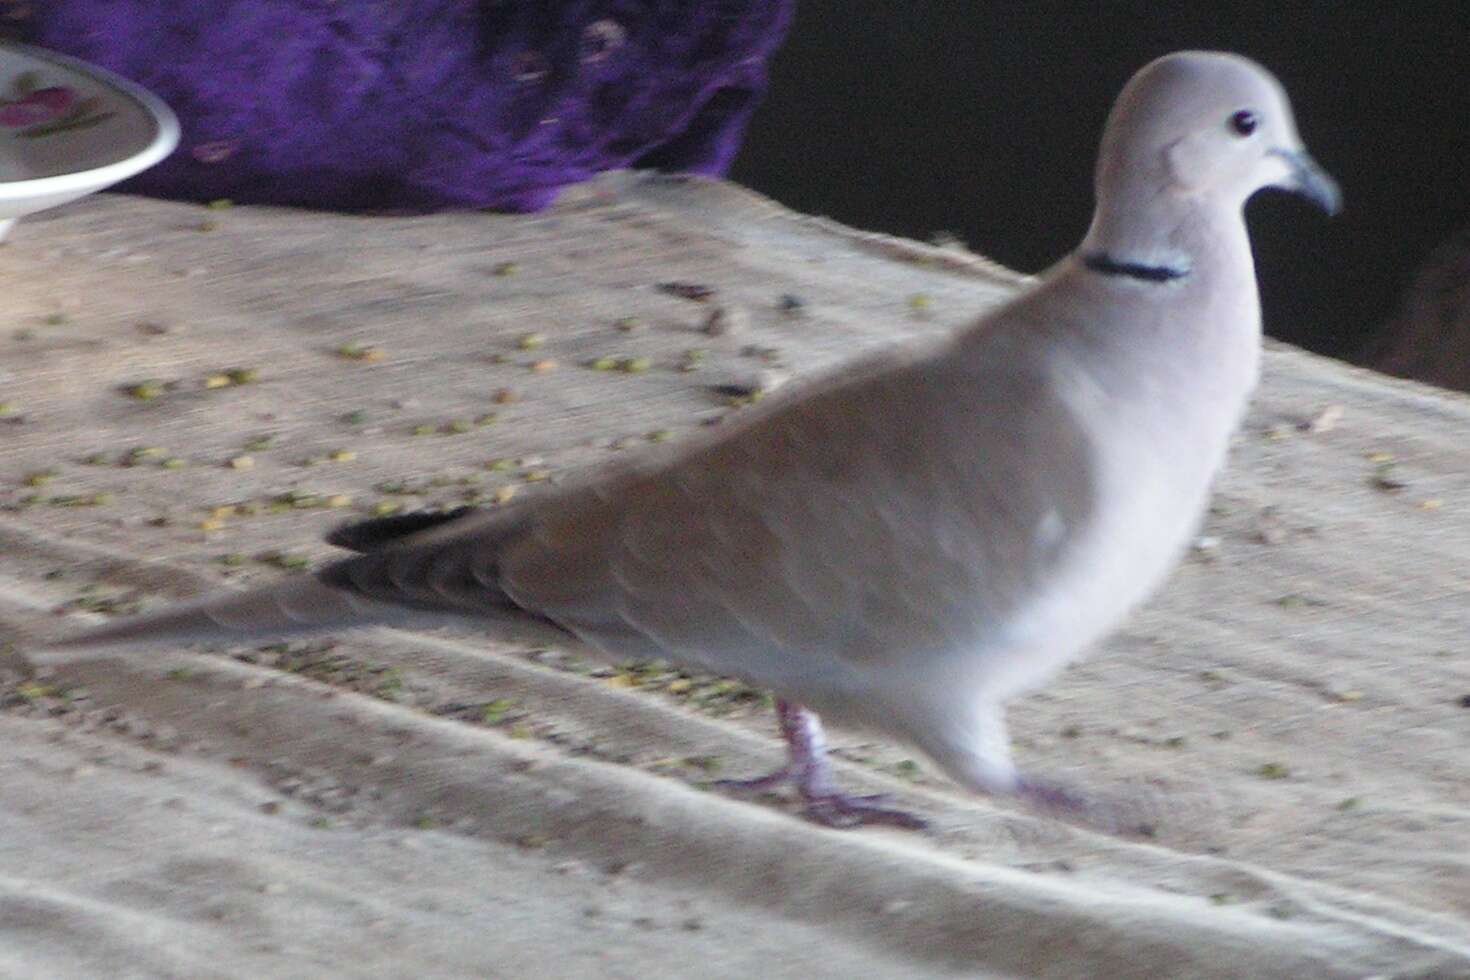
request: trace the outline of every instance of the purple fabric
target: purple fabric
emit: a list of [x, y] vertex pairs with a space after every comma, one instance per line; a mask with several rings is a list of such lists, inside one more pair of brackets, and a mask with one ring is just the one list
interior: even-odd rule
[[608, 169], [634, 166], [719, 175], [729, 165], [766, 80], [765, 62], [785, 34], [793, 0], [114, 0], [48, 0], [28, 6], [20, 38], [104, 66], [147, 86], [175, 108], [184, 129], [179, 151], [120, 189], [159, 196], [351, 210], [430, 210], [460, 206], [532, 211], [550, 204], [560, 188]]

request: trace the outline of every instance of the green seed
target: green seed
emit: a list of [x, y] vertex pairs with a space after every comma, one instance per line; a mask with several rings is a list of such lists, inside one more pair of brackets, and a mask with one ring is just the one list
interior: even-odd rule
[[911, 309], [915, 311], [921, 311], [926, 310], [931, 306], [932, 302], [931, 298], [925, 293], [913, 293], [908, 298], [908, 304]]
[[484, 464], [486, 469], [495, 472], [503, 472], [511, 470], [515, 468], [516, 464], [514, 460], [509, 458], [497, 458], [489, 461]]
[[225, 372], [226, 375], [231, 383], [237, 385], [242, 385], [252, 383], [258, 380], [259, 376], [258, 369], [252, 368], [232, 368]]
[[398, 512], [401, 508], [401, 504], [395, 501], [387, 501], [376, 501], [371, 510], [372, 515], [378, 517], [389, 516]]
[[233, 201], [228, 198], [220, 198], [209, 201], [206, 206], [212, 210], [225, 210], [233, 207]]
[[187, 464], [184, 459], [177, 457], [170, 457], [160, 461], [160, 466], [165, 469], [174, 470], [184, 468]]
[[651, 359], [643, 357], [634, 357], [621, 359], [617, 365], [618, 369], [626, 373], [640, 373], [648, 370], [652, 365]]
[[32, 487], [40, 487], [50, 482], [58, 476], [59, 472], [53, 468], [48, 470], [32, 472], [24, 478], [24, 485]]
[[617, 319], [614, 325], [620, 332], [630, 333], [638, 330], [644, 325], [638, 317], [628, 316]]
[[544, 334], [537, 332], [526, 334], [519, 338], [517, 345], [520, 350], [533, 350], [539, 348], [544, 345], [546, 339]]
[[588, 366], [594, 370], [603, 371], [609, 371], [618, 367], [619, 363], [618, 359], [610, 356], [604, 356], [588, 362]]
[[668, 430], [664, 429], [653, 431], [647, 434], [647, 439], [651, 442], [659, 443], [667, 441], [672, 437], [672, 433]]
[[492, 412], [480, 415], [475, 420], [475, 425], [482, 427], [494, 424], [498, 419], [498, 415]]
[[502, 698], [494, 700], [483, 705], [481, 711], [481, 721], [486, 724], [496, 724], [503, 720], [506, 714], [516, 707], [517, 702], [513, 699]]
[[508, 261], [497, 264], [493, 269], [493, 274], [502, 277], [514, 275], [519, 271], [519, 265], [514, 262]]
[[436, 430], [435, 426], [427, 424], [415, 425], [411, 432], [412, 436], [424, 436], [434, 434]]
[[1289, 770], [1284, 764], [1272, 762], [1263, 764], [1256, 773], [1263, 778], [1275, 780], [1284, 779], [1289, 776]]
[[50, 326], [57, 326], [65, 324], [68, 320], [67, 314], [61, 312], [54, 312], [44, 317], [44, 322]]
[[275, 437], [271, 435], [263, 435], [252, 438], [243, 445], [243, 449], [248, 452], [262, 451], [271, 447], [274, 443]]
[[145, 401], [153, 400], [164, 394], [164, 387], [162, 383], [157, 381], [145, 381], [130, 386], [125, 389], [125, 393], [135, 399]]
[[365, 424], [368, 418], [367, 412], [361, 410], [356, 410], [342, 416], [341, 419], [344, 423], [355, 426]]
[[474, 427], [474, 423], [468, 420], [460, 419], [456, 419], [446, 424], [444, 427], [446, 434], [464, 434], [472, 431]]

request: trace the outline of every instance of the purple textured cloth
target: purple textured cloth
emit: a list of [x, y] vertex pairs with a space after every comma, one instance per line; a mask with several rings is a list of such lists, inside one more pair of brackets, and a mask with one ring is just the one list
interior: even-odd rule
[[22, 40], [85, 59], [136, 80], [165, 99], [182, 119], [183, 138], [178, 152], [120, 189], [159, 196], [356, 210], [431, 210], [456, 206], [535, 211], [551, 203], [559, 189], [601, 171], [631, 166], [719, 175], [729, 164], [766, 81], [765, 62], [785, 34], [794, 0], [192, 0], [46, 0], [10, 14]]

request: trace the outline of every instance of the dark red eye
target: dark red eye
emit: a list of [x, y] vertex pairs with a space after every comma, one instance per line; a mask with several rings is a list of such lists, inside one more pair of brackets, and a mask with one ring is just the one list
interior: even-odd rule
[[1247, 137], [1254, 133], [1260, 123], [1254, 111], [1248, 110], [1241, 110], [1236, 112], [1230, 117], [1229, 126], [1234, 133], [1242, 137]]

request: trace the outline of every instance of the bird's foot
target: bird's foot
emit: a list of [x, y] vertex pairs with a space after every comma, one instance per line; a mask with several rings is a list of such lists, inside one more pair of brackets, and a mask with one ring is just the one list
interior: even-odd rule
[[717, 790], [738, 795], [752, 795], [767, 792], [795, 779], [789, 766], [777, 770], [764, 776], [748, 779], [724, 779], [711, 782], [710, 787]]
[[1023, 776], [1016, 788], [1017, 795], [1039, 809], [1052, 814], [1065, 815], [1082, 815], [1090, 808], [1088, 798], [1066, 786], [1049, 781]]
[[716, 789], [744, 795], [764, 793], [787, 783], [794, 785], [804, 805], [807, 818], [816, 823], [833, 828], [848, 828], [870, 824], [915, 829], [927, 827], [926, 822], [910, 813], [887, 805], [888, 799], [882, 795], [856, 796], [842, 793], [837, 790], [828, 759], [821, 725], [814, 713], [789, 702], [777, 701], [777, 715], [791, 755], [788, 765], [766, 776], [744, 780], [719, 780], [710, 784]]
[[847, 828], [865, 825], [883, 825], [916, 830], [925, 829], [928, 825], [925, 820], [909, 812], [885, 805], [889, 798], [884, 794], [856, 796], [830, 791], [812, 795], [802, 794], [805, 802], [805, 815], [812, 821], [832, 828]]

